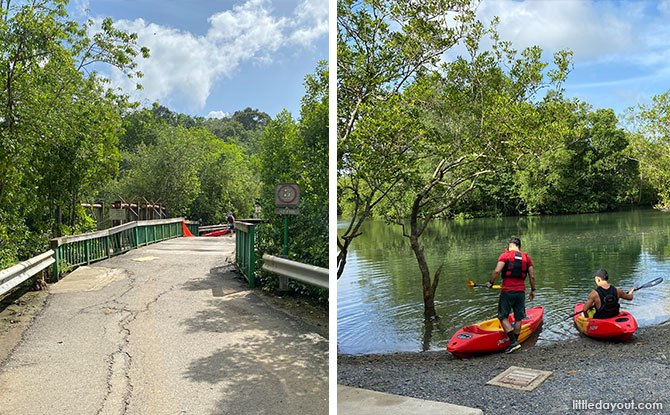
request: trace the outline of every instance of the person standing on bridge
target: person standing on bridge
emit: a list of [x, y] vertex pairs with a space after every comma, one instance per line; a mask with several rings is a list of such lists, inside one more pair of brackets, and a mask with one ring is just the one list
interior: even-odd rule
[[235, 233], [234, 224], [235, 219], [232, 213], [230, 212], [228, 212], [227, 216], [227, 220], [228, 224], [230, 237], [232, 238], [233, 234]]
[[[497, 278], [503, 271], [501, 292], [498, 305], [498, 317], [504, 330], [511, 341], [505, 353], [514, 352], [521, 347], [518, 341], [522, 326], [521, 322], [525, 317], [525, 278], [529, 274], [531, 290], [528, 301], [533, 301], [536, 292], [534, 270], [532, 261], [526, 252], [521, 252], [521, 242], [519, 238], [513, 236], [508, 243], [508, 248], [500, 255], [490, 281], [487, 285], [490, 289]], [[509, 321], [508, 316], [513, 309], [515, 322], [513, 329]]]

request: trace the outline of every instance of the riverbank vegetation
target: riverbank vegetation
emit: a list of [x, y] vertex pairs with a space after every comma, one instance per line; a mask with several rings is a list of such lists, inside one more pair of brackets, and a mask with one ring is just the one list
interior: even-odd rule
[[[292, 225], [291, 258], [323, 266], [327, 263], [327, 67], [321, 62], [314, 74], [306, 77], [306, 94], [299, 119], [294, 119], [286, 110], [273, 119], [262, 111], [246, 108], [223, 118], [207, 118], [176, 113], [157, 103], [145, 109], [92, 70], [101, 65], [115, 66], [141, 85], [142, 74], [136, 71], [137, 59], [148, 58], [150, 51], [138, 44], [136, 34], [117, 30], [110, 19], [105, 19], [100, 27], [76, 22], [67, 15], [67, 0], [0, 2], [0, 44], [4, 53], [0, 55], [0, 270], [47, 250], [49, 238], [95, 230], [95, 222], [79, 203], [103, 200], [107, 208], [115, 200], [160, 202], [166, 206], [169, 218], [181, 216], [207, 224], [224, 223], [227, 212], [233, 212], [238, 219], [250, 217], [258, 205], [268, 222], [267, 231], [261, 233], [260, 245], [272, 251], [282, 238], [276, 239], [274, 199], [270, 200], [271, 189], [280, 181], [297, 182], [303, 188], [301, 214]], [[294, 290], [307, 290], [295, 284]]]
[[431, 220], [494, 216], [578, 213], [611, 211], [633, 205], [669, 206], [668, 97], [661, 94], [650, 106], [631, 109], [627, 117], [564, 96], [563, 84], [574, 67], [571, 50], [558, 51], [549, 62], [543, 60], [542, 50], [536, 46], [518, 50], [496, 32], [497, 18], [486, 24], [475, 19], [476, 1], [464, 0], [409, 5], [397, 0], [359, 2], [338, 0], [338, 212], [351, 221], [338, 235], [338, 278], [345, 268], [348, 249], [367, 218], [382, 218], [392, 226], [399, 226], [414, 251], [421, 274], [426, 315], [434, 315], [434, 295], [441, 269], [430, 271], [423, 254], [422, 235]]

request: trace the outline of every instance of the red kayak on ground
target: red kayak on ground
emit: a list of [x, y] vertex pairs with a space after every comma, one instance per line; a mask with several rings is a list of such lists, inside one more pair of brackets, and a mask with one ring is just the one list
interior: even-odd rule
[[[627, 312], [621, 311], [617, 316], [604, 319], [587, 319], [580, 313], [573, 317], [576, 328], [582, 333], [590, 337], [597, 338], [621, 341], [625, 341], [630, 339], [637, 328], [637, 323], [631, 314]], [[579, 303], [574, 307], [574, 312], [576, 313], [583, 309], [583, 303]]]
[[224, 235], [228, 233], [229, 229], [223, 229], [225, 230], [221, 230], [208, 233], [202, 235], [200, 236], [207, 237], [213, 237], [220, 236]]
[[[509, 338], [503, 330], [499, 320], [495, 318], [467, 326], [455, 333], [449, 342], [447, 350], [455, 356], [461, 358], [467, 358], [477, 354], [497, 352], [505, 350], [509, 345]], [[522, 321], [522, 325], [521, 332], [518, 338], [519, 342], [523, 342], [538, 328], [542, 321], [544, 308], [541, 306], [526, 309], [527, 318]], [[510, 323], [514, 322], [514, 318], [511, 313], [509, 319]]]

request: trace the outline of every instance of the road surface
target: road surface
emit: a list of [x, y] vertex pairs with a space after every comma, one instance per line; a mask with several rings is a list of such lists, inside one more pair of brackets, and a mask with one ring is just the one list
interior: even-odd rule
[[300, 414], [328, 414], [328, 342], [308, 325], [291, 317], [257, 291], [250, 290], [231, 264], [234, 250], [234, 238], [217, 238], [178, 238], [141, 248], [99, 263], [80, 268], [52, 286], [44, 305], [9, 356], [0, 356], [0, 414]]

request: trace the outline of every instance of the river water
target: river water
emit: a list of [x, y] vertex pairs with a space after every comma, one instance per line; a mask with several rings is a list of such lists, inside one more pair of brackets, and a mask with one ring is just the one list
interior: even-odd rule
[[[362, 229], [363, 234], [352, 243], [344, 273], [338, 282], [338, 352], [348, 354], [384, 353], [402, 351], [444, 350], [451, 336], [463, 326], [496, 316], [499, 291], [482, 288], [468, 289], [465, 280], [486, 283], [510, 236], [521, 237], [523, 251], [527, 251], [534, 263], [538, 294], [532, 303], [526, 302], [526, 308], [538, 305], [545, 306], [543, 327], [536, 343], [540, 344], [579, 337], [570, 317], [576, 303], [584, 301], [595, 286], [592, 275], [600, 267], [607, 269], [611, 283], [626, 290], [661, 276], [666, 280], [660, 285], [636, 292], [634, 301], [621, 300], [622, 309], [631, 312], [641, 327], [668, 323], [670, 316], [670, 213], [646, 209], [611, 213], [555, 216], [477, 219], [462, 221], [435, 221], [420, 239], [433, 274], [440, 264], [444, 265], [436, 295], [437, 321], [424, 321], [421, 279], [415, 257], [399, 226], [369, 220]], [[339, 220], [338, 229], [343, 229], [347, 222]]]

